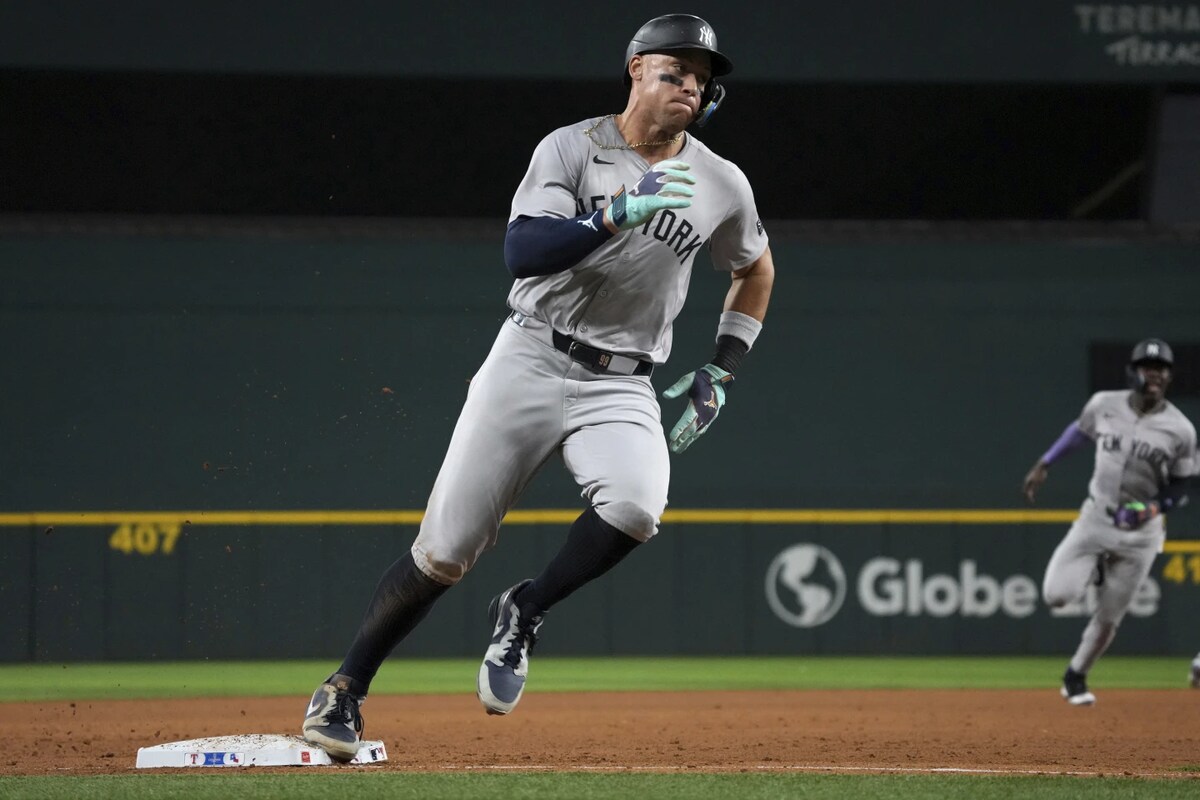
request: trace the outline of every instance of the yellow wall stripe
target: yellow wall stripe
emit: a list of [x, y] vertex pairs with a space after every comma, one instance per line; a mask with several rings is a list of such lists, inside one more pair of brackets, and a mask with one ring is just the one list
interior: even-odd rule
[[[668, 509], [663, 516], [663, 523], [712, 524], [971, 524], [1069, 523], [1077, 517], [1077, 510], [897, 509]], [[420, 523], [424, 512], [417, 510], [313, 510], [277, 511], [89, 511], [0, 513], [0, 526], [102, 526], [143, 523], [224, 526], [259, 525], [415, 525]], [[533, 509], [511, 511], [504, 521], [509, 524], [569, 524], [581, 513], [575, 509]]]
[[[0, 528], [37, 527], [89, 527], [133, 524], [231, 526], [260, 526], [281, 525], [304, 526], [335, 525], [418, 525], [423, 517], [423, 510], [308, 510], [276, 511], [88, 511], [0, 513]], [[818, 524], [841, 525], [869, 524], [928, 525], [963, 524], [1070, 524], [1079, 513], [1073, 509], [1018, 510], [994, 509], [670, 509], [663, 514], [663, 523], [702, 524]], [[504, 520], [509, 525], [570, 524], [580, 513], [574, 509], [532, 509], [511, 511]], [[1163, 547], [1165, 553], [1200, 553], [1200, 540], [1168, 540]]]

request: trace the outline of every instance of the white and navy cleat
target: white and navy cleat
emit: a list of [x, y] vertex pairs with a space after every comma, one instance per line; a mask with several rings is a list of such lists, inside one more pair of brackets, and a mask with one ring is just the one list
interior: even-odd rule
[[365, 698], [350, 693], [346, 680], [337, 680], [340, 676], [335, 675], [316, 689], [310, 701], [302, 727], [302, 732], [304, 740], [325, 750], [333, 760], [345, 763], [350, 761], [358, 754], [364, 723], [359, 708]]
[[506, 715], [514, 709], [522, 695], [528, 672], [529, 656], [537, 640], [537, 631], [544, 618], [540, 615], [523, 616], [513, 597], [532, 580], [527, 579], [507, 590], [493, 599], [489, 607], [489, 619], [495, 630], [481, 665], [477, 681], [477, 695], [489, 714]]
[[1085, 675], [1077, 672], [1068, 667], [1063, 677], [1063, 684], [1060, 691], [1063, 698], [1070, 704], [1076, 706], [1092, 706], [1096, 701], [1095, 695], [1088, 689]]

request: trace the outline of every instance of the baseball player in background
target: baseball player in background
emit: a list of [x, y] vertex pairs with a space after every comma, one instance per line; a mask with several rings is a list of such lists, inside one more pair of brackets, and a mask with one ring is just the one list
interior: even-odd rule
[[[719, 51], [713, 27], [693, 15], [671, 14], [647, 21], [628, 44], [623, 64], [628, 100], [623, 112], [594, 117], [557, 129], [542, 139], [514, 196], [504, 246], [505, 261], [515, 280], [507, 299], [510, 310], [486, 359], [473, 378], [412, 549], [384, 572], [354, 640], [339, 669], [315, 690], [302, 726], [304, 738], [343, 762], [355, 756], [362, 728], [361, 704], [381, 663], [447, 589], [460, 581], [484, 551], [496, 544], [502, 519], [543, 464], [557, 455], [577, 482], [587, 507], [571, 526], [561, 549], [538, 576], [520, 581], [493, 598], [487, 612], [494, 631], [477, 676], [477, 694], [489, 714], [510, 714], [522, 696], [534, 642], [547, 612], [577, 589], [603, 574], [655, 534], [668, 497], [669, 453], [681, 454], [709, 429], [723, 407], [734, 375], [761, 330], [773, 284], [774, 265], [749, 182], [742, 171], [685, 130], [706, 123], [725, 95], [716, 78], [732, 72], [731, 61]], [[662, 394], [683, 402], [682, 416], [666, 436], [650, 374], [671, 355], [673, 322], [684, 302], [696, 253], [707, 246], [715, 267], [731, 274], [710, 362], [688, 372]]]
[[1089, 399], [1080, 415], [1030, 470], [1024, 480], [1024, 494], [1031, 504], [1047, 477], [1049, 467], [1066, 454], [1085, 444], [1095, 443], [1095, 466], [1079, 516], [1050, 558], [1043, 581], [1043, 596], [1048, 605], [1056, 608], [1081, 600], [1091, 582], [1097, 585], [1097, 607], [1064, 674], [1061, 694], [1071, 705], [1092, 705], [1096, 697], [1087, 687], [1086, 674], [1111, 643], [1140, 583], [1145, 579], [1166, 538], [1163, 515], [1186, 504], [1186, 484], [1197, 468], [1195, 426], [1166, 397], [1174, 361], [1170, 346], [1160, 339], [1146, 339], [1136, 344], [1126, 367], [1131, 389], [1098, 392]]

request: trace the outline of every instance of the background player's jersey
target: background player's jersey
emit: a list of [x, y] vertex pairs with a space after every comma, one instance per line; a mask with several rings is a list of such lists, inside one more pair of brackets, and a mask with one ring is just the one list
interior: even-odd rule
[[1130, 390], [1098, 392], [1088, 400], [1078, 421], [1080, 429], [1096, 442], [1095, 466], [1088, 492], [1100, 509], [1114, 508], [1128, 501], [1146, 502], [1156, 497], [1169, 476], [1185, 477], [1194, 474], [1197, 468], [1197, 445], [1195, 428], [1179, 409], [1168, 401], [1159, 412], [1139, 416], [1129, 404]]
[[[688, 163], [696, 182], [690, 208], [662, 210], [640, 227], [618, 233], [571, 269], [556, 274], [516, 280], [507, 300], [513, 309], [543, 321], [587, 344], [661, 363], [670, 356], [673, 323], [686, 298], [696, 251], [708, 245], [715, 268], [730, 271], [749, 265], [765, 252], [768, 240], [760, 221], [749, 182], [738, 166], [720, 157], [687, 133], [684, 146], [674, 159]], [[602, 149], [584, 132], [600, 120], [594, 118], [555, 130], [540, 142], [513, 200], [509, 222], [520, 216], [570, 218], [606, 207], [620, 186], [633, 187], [651, 165], [633, 150]], [[603, 119], [591, 134], [597, 142], [612, 146], [625, 145], [613, 119]]]

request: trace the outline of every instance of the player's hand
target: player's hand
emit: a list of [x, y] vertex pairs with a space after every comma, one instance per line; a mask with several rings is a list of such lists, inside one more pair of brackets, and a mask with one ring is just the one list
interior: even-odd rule
[[717, 417], [725, 402], [725, 389], [734, 379], [733, 375], [712, 364], [707, 364], [699, 370], [686, 374], [662, 394], [665, 398], [674, 399], [686, 393], [688, 397], [688, 405], [679, 421], [668, 435], [669, 449], [675, 453], [682, 453], [700, 436]]
[[619, 230], [628, 230], [640, 226], [662, 209], [689, 208], [694, 191], [691, 187], [697, 181], [687, 171], [691, 168], [686, 162], [669, 160], [657, 163], [641, 176], [637, 184], [627, 192], [623, 185], [605, 210], [605, 219]]
[[1023, 484], [1023, 492], [1028, 502], [1031, 504], [1035, 503], [1036, 493], [1047, 478], [1048, 474], [1048, 468], [1040, 459], [1030, 470], [1025, 477]]
[[1116, 509], [1108, 509], [1116, 527], [1123, 530], [1135, 530], [1160, 513], [1159, 505], [1155, 502], [1144, 503], [1137, 501], [1130, 501]]

